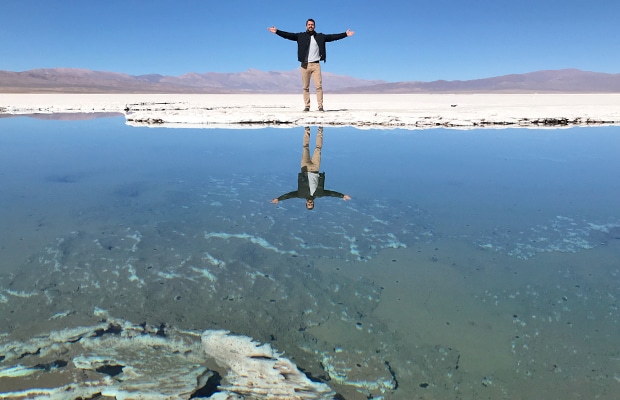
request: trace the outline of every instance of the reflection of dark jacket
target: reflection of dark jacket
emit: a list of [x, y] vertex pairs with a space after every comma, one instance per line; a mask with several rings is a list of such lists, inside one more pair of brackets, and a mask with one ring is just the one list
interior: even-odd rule
[[284, 194], [278, 197], [278, 201], [286, 200], [292, 198], [317, 198], [326, 196], [343, 198], [345, 194], [324, 189], [325, 179], [325, 173], [323, 172], [319, 173], [319, 183], [313, 196], [310, 195], [310, 188], [308, 176], [307, 172], [300, 172], [298, 175], [298, 190]]
[[[281, 37], [298, 42], [298, 61], [302, 62], [307, 62], [308, 55], [310, 46], [311, 34], [307, 32], [293, 33], [277, 30], [276, 34]], [[329, 34], [315, 33], [315, 39], [318, 45], [320, 54], [320, 61], [326, 61], [326, 48], [325, 43], [346, 38], [347, 36], [346, 31], [345, 33], [333, 34]]]

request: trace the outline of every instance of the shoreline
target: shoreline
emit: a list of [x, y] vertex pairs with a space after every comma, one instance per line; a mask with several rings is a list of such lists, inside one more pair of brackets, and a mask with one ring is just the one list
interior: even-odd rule
[[577, 126], [599, 126], [620, 125], [620, 94], [359, 94], [327, 94], [325, 96], [325, 112], [317, 112], [315, 96], [311, 94], [311, 111], [303, 112], [302, 94], [64, 94], [0, 94], [0, 117], [23, 115], [63, 115], [63, 119], [85, 114], [106, 113], [118, 113], [124, 115], [128, 126], [152, 126], [206, 128], [245, 128], [292, 127], [313, 125], [334, 126], [351, 126], [362, 129], [400, 129], [413, 130], [437, 128], [469, 129], [480, 128], [561, 128]]

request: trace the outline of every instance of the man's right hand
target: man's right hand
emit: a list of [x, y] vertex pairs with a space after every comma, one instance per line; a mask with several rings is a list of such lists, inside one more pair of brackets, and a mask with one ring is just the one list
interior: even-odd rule
[[275, 26], [274, 26], [267, 28], [270, 32], [275, 34], [277, 30]]
[[278, 204], [279, 201], [278, 198], [273, 198], [275, 199], [271, 200], [271, 203], [274, 204]]

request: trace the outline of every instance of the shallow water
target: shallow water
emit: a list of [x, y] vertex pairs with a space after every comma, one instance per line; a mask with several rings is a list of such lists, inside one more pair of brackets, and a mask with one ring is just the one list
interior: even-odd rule
[[[620, 158], [620, 127], [531, 130], [526, 129], [389, 131], [324, 128], [320, 170], [325, 172], [325, 188], [353, 197], [348, 201], [333, 197], [316, 198], [314, 211], [306, 211], [303, 198], [271, 203], [272, 198], [297, 189], [304, 129], [244, 129], [240, 130], [139, 128], [125, 126], [122, 117], [81, 121], [46, 121], [22, 117], [0, 120], [0, 343], [5, 347], [54, 331], [101, 322], [100, 309], [117, 319], [183, 330], [225, 329], [273, 344], [309, 375], [325, 381], [347, 399], [382, 397], [390, 399], [433, 398], [613, 398], [620, 388], [620, 332], [618, 304], [620, 293]], [[0, 377], [0, 390], [19, 391], [33, 382]], [[17, 363], [0, 353], [0, 369]], [[314, 148], [318, 127], [311, 127], [310, 153]], [[26, 354], [18, 363], [27, 363], [35, 354]]]

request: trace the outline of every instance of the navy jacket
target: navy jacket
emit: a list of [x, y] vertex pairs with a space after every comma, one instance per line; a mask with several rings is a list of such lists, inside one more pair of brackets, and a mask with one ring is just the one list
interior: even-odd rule
[[286, 200], [292, 198], [317, 198], [326, 196], [343, 198], [344, 194], [337, 192], [329, 190], [324, 189], [325, 179], [325, 173], [323, 172], [319, 173], [319, 183], [317, 188], [313, 196], [310, 195], [310, 187], [308, 178], [308, 174], [306, 172], [302, 172], [298, 174], [298, 190], [291, 192], [285, 194], [278, 197], [278, 201]]
[[[276, 34], [281, 37], [297, 42], [298, 46], [298, 61], [303, 63], [307, 61], [310, 46], [311, 34], [307, 32], [293, 33], [277, 30]], [[326, 47], [325, 43], [342, 39], [347, 37], [346, 31], [345, 33], [331, 34], [315, 33], [315, 39], [319, 47], [320, 57], [320, 61], [326, 61]]]

